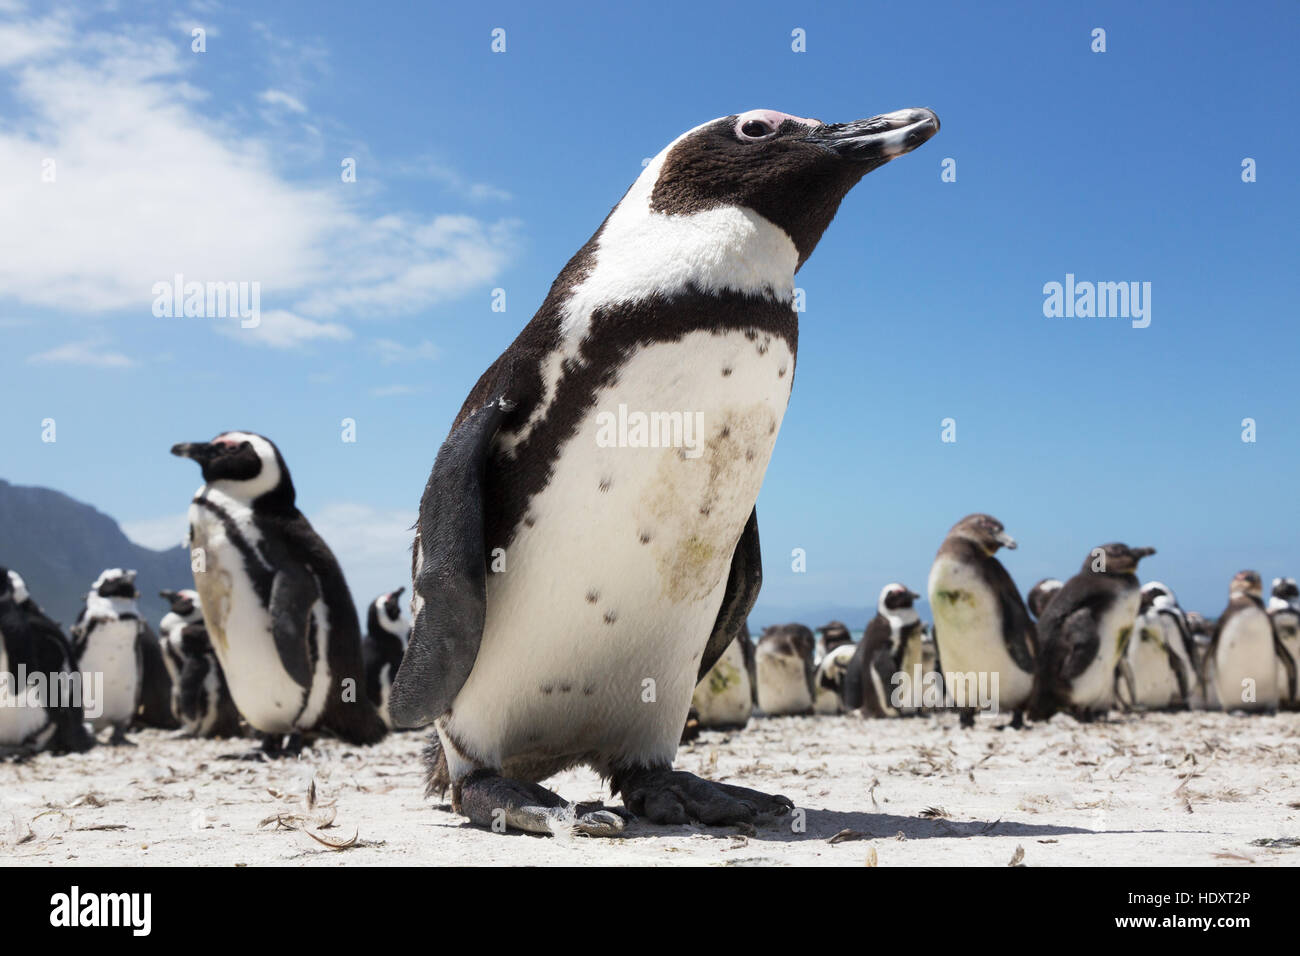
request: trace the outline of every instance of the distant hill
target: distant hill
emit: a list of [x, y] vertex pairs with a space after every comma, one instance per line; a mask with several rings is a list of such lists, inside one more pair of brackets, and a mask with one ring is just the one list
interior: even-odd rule
[[193, 587], [188, 552], [180, 546], [161, 552], [130, 542], [114, 519], [60, 492], [42, 487], [17, 486], [0, 479], [0, 566], [16, 570], [23, 577], [34, 599], [47, 613], [66, 627], [75, 620], [89, 587], [104, 568], [137, 569], [142, 613], [153, 628], [168, 608], [158, 596], [159, 589]]

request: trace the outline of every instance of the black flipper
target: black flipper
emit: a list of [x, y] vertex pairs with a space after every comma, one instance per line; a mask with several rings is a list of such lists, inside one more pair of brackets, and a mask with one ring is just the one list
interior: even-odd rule
[[762, 571], [756, 508], [751, 513], [735, 549], [721, 606], [702, 658], [696, 681], [701, 680], [723, 654], [732, 641], [745, 632], [747, 618], [755, 602], [762, 584]]
[[280, 563], [273, 580], [270, 604], [272, 632], [278, 655], [286, 671], [296, 684], [310, 690], [313, 675], [309, 657], [315, 650], [311, 648], [313, 627], [312, 609], [320, 594], [317, 581], [306, 567], [293, 560]]
[[1288, 676], [1288, 691], [1282, 703], [1292, 703], [1296, 701], [1297, 687], [1297, 663], [1278, 635], [1275, 623], [1272, 629], [1275, 653], [1286, 671]]
[[407, 650], [390, 692], [389, 711], [395, 726], [423, 726], [445, 713], [468, 677], [479, 651], [486, 611], [486, 548], [484, 539], [483, 480], [487, 451], [510, 404], [500, 397], [468, 415], [441, 446], [422, 498], [416, 543], [421, 562], [413, 590], [424, 602], [413, 621]]

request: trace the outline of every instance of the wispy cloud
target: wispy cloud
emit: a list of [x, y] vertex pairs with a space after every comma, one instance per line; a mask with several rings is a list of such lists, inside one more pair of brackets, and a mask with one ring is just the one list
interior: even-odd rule
[[407, 345], [391, 339], [381, 338], [372, 341], [369, 345], [370, 351], [378, 356], [382, 364], [393, 364], [405, 362], [436, 360], [439, 356], [439, 349], [430, 341], [424, 340], [414, 345]]
[[123, 521], [120, 525], [123, 532], [130, 540], [139, 545], [157, 550], [165, 550], [182, 544], [187, 534], [188, 524], [187, 511], [175, 514], [132, 521]]
[[138, 363], [125, 354], [105, 349], [103, 339], [91, 339], [68, 343], [28, 357], [27, 362], [34, 364], [63, 364], [102, 368], [110, 368], [119, 369], [132, 367]]
[[507, 201], [513, 198], [510, 192], [493, 185], [469, 180], [453, 168], [426, 157], [415, 161], [400, 164], [398, 170], [403, 175], [426, 178], [441, 184], [453, 193], [475, 200], [484, 200]]
[[261, 314], [259, 324], [245, 328], [239, 320], [216, 320], [220, 332], [245, 344], [264, 346], [281, 349], [291, 349], [311, 342], [324, 341], [346, 341], [352, 338], [352, 331], [342, 324], [316, 321], [285, 310], [272, 310]]
[[257, 95], [260, 101], [271, 106], [281, 107], [295, 113], [301, 114], [306, 112], [306, 106], [296, 97], [282, 90], [268, 89]]

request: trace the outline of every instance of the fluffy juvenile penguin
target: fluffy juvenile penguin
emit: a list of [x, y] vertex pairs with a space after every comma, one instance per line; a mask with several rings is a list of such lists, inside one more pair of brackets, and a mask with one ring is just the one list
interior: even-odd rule
[[[74, 655], [81, 673], [90, 723], [96, 734], [106, 727], [112, 727], [109, 743], [113, 745], [129, 744], [125, 732], [135, 717], [143, 690], [143, 662], [142, 633], [137, 603], [136, 572], [115, 568], [101, 573], [87, 594], [83, 608], [71, 630]], [[102, 686], [102, 698], [97, 701], [90, 700], [94, 686]]]
[[[1262, 598], [1262, 582], [1257, 571], [1245, 570], [1235, 575], [1230, 585], [1230, 602], [1217, 622], [1206, 660], [1206, 681], [1214, 687], [1219, 706], [1225, 711], [1276, 711], [1283, 699], [1294, 695], [1296, 676], [1294, 663], [1278, 639]], [[1279, 680], [1279, 662], [1283, 673]]]
[[355, 606], [336, 558], [295, 505], [296, 494], [289, 471], [277, 447], [264, 436], [239, 431], [222, 433], [210, 442], [175, 444], [171, 453], [198, 463], [206, 483], [195, 494], [189, 512], [190, 546], [195, 555], [195, 579], [210, 640], [238, 710], [252, 727], [264, 734], [263, 754], [270, 757], [300, 751], [304, 734], [326, 732], [357, 745], [380, 741], [387, 731], [366, 694], [359, 626]]
[[811, 630], [803, 624], [792, 623], [784, 625], [768, 626], [761, 634], [756, 648], [757, 698], [759, 709], [767, 716], [807, 714], [813, 711], [815, 669], [813, 663], [815, 639]]
[[[1289, 675], [1283, 651], [1294, 667], [1300, 660], [1300, 590], [1294, 578], [1279, 578], [1273, 579], [1268, 609], [1281, 649], [1279, 653], [1278, 670], [1279, 691], [1290, 688], [1286, 679]], [[1294, 693], [1287, 693], [1282, 697], [1281, 706], [1287, 709], [1295, 709], [1300, 706], [1300, 702]]]
[[[964, 518], [950, 529], [933, 562], [927, 587], [934, 617], [933, 628], [941, 670], [946, 675], [966, 675], [966, 681], [954, 680], [954, 695], [963, 695], [984, 676], [991, 703], [998, 711], [1013, 710], [1013, 726], [1020, 726], [1025, 705], [1034, 687], [1038, 633], [1012, 578], [995, 555], [1000, 548], [1016, 549], [1017, 544], [997, 518], [977, 512]], [[954, 701], [962, 712], [962, 726], [973, 726], [976, 707], [969, 700]], [[997, 688], [994, 699], [994, 674]]]
[[363, 656], [365, 661], [367, 694], [386, 724], [391, 727], [391, 719], [388, 712], [388, 700], [392, 683], [400, 667], [410, 629], [409, 623], [403, 618], [400, 599], [406, 588], [402, 587], [394, 591], [381, 595], [371, 602], [367, 618], [367, 634], [363, 641]]
[[1047, 720], [1059, 709], [1068, 708], [1085, 721], [1108, 710], [1114, 701], [1115, 671], [1128, 646], [1140, 604], [1140, 588], [1136, 573], [1139, 560], [1156, 552], [1154, 548], [1131, 548], [1121, 543], [1110, 543], [1091, 550], [1079, 573], [1070, 579], [1048, 604], [1039, 623], [1040, 651], [1038, 681], [1030, 711], [1032, 719]]
[[205, 627], [197, 592], [189, 589], [163, 591], [159, 594], [170, 602], [171, 608], [160, 624], [164, 657], [173, 679], [172, 707], [185, 736], [226, 738], [242, 736], [241, 721]]
[[756, 665], [754, 646], [746, 626], [736, 637], [701, 680], [693, 693], [691, 707], [696, 712], [698, 727], [712, 729], [740, 729], [748, 724], [757, 696]]
[[20, 575], [0, 567], [0, 755], [20, 757], [45, 749], [55, 752], [84, 751], [94, 745], [94, 739], [84, 727], [81, 695], [73, 690], [80, 680], [69, 644], [59, 627], [43, 613], [31, 598]]
[[[452, 806], [483, 827], [502, 819], [511, 827], [548, 833], [557, 820], [571, 820], [582, 833], [620, 833], [623, 818], [605, 809], [585, 808], [574, 818], [560, 797], [536, 783], [566, 767], [585, 763], [604, 775], [629, 810], [658, 823], [732, 824], [791, 808], [789, 800], [671, 770], [694, 688], [740, 631], [761, 583], [755, 502], [789, 397], [798, 340], [793, 281], [849, 190], [865, 173], [925, 143], [940, 125], [930, 110], [911, 109], [832, 126], [770, 110], [754, 110], [705, 123], [677, 138], [651, 161], [589, 242], [563, 269], [535, 317], [472, 390], [438, 456], [422, 500], [414, 556], [413, 632], [389, 705], [398, 724], [436, 724], [438, 738], [430, 752], [432, 790], [452, 788]], [[615, 426], [629, 412], [682, 424], [671, 436]]]
[[[844, 684], [844, 704], [848, 710], [861, 710], [865, 717], [894, 717], [905, 711], [911, 713], [918, 709], [914, 702], [894, 693], [900, 686], [898, 675], [903, 673], [903, 659], [909, 646], [921, 643], [923, 627], [913, 604], [919, 595], [898, 583], [890, 583], [883, 588], [878, 598], [877, 613], [868, 624], [848, 666]], [[909, 682], [912, 676], [909, 672], [904, 680]]]
[[1192, 639], [1183, 613], [1172, 591], [1162, 583], [1151, 581], [1141, 587], [1139, 610], [1132, 633], [1116, 673], [1115, 691], [1119, 704], [1131, 710], [1157, 710], [1191, 706], [1199, 681], [1192, 651]]
[[1052, 598], [1063, 586], [1063, 582], [1054, 578], [1044, 578], [1036, 583], [1028, 593], [1026, 603], [1029, 611], [1035, 620], [1040, 619], [1044, 610]]

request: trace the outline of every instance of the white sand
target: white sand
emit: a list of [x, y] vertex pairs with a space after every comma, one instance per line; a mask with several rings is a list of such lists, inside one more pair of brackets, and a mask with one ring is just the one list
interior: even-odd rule
[[[1262, 865], [1300, 862], [1300, 850], [1253, 847], [1255, 838], [1300, 837], [1300, 714], [1254, 717], [1198, 713], [1117, 718], [1083, 726], [1064, 716], [1022, 732], [997, 730], [986, 721], [964, 733], [949, 716], [880, 722], [844, 717], [756, 719], [740, 734], [708, 733], [679, 752], [678, 768], [790, 796], [804, 813], [764, 822], [747, 835], [733, 828], [629, 826], [624, 838], [609, 840], [502, 835], [476, 829], [422, 796], [421, 733], [396, 734], [376, 748], [360, 749], [327, 742], [295, 761], [244, 763], [215, 760], [251, 741], [183, 741], [152, 730], [133, 735], [140, 745], [0, 766], [0, 833], [5, 861], [25, 865], [278, 865], [489, 864], [863, 865], [873, 854], [879, 865], [1007, 865], [1021, 847], [1025, 865]], [[570, 800], [601, 799], [603, 789], [594, 774], [574, 770], [549, 782]], [[297, 827], [312, 779], [318, 795], [311, 815], [325, 839], [358, 842], [347, 850], [328, 850]], [[832, 845], [828, 839], [846, 829], [863, 837]], [[288, 826], [259, 824], [278, 813]], [[942, 819], [923, 817], [929, 807], [942, 811]]]

